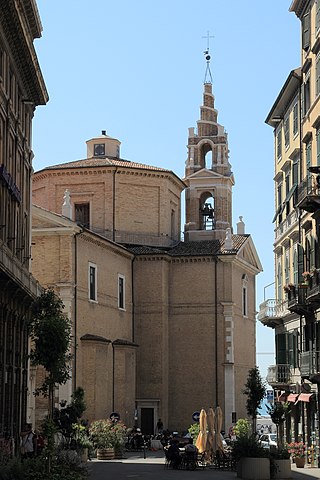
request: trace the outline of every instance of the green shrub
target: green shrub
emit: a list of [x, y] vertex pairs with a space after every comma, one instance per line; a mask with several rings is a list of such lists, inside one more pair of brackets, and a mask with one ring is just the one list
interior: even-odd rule
[[200, 428], [199, 423], [195, 423], [189, 426], [188, 431], [195, 442], [199, 434]]
[[40, 456], [33, 459], [29, 459], [21, 461], [16, 458], [11, 460], [5, 465], [0, 466], [0, 480], [84, 480], [88, 478], [87, 470], [84, 467], [75, 465], [65, 461], [62, 464], [55, 460], [52, 461], [51, 472], [47, 474], [47, 460], [44, 456]]

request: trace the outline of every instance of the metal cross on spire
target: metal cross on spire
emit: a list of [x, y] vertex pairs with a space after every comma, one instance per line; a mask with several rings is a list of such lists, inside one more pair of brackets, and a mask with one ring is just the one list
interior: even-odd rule
[[207, 39], [207, 48], [204, 52], [204, 53], [206, 60], [206, 68], [204, 80], [204, 83], [212, 83], [212, 76], [210, 68], [210, 61], [211, 57], [209, 52], [210, 46], [210, 38], [214, 38], [214, 36], [212, 34], [210, 37], [210, 33], [211, 32], [207, 31], [207, 35], [202, 37]]

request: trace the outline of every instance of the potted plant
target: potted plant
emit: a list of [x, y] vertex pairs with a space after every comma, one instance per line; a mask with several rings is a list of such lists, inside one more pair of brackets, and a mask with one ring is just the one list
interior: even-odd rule
[[75, 449], [78, 451], [81, 456], [81, 461], [85, 463], [88, 459], [88, 452], [92, 447], [93, 445], [89, 437], [87, 430], [85, 426], [79, 423], [73, 423], [72, 426], [72, 437], [71, 444], [73, 444]]
[[93, 444], [97, 451], [97, 460], [106, 460], [114, 458], [114, 454], [115, 434], [113, 429], [114, 425], [112, 421], [108, 419], [101, 419], [92, 422], [89, 428], [89, 433], [92, 440]]
[[288, 452], [291, 454], [292, 458], [296, 464], [297, 468], [303, 468], [305, 464], [305, 455], [306, 445], [302, 442], [293, 442], [288, 444]]
[[258, 442], [255, 434], [245, 434], [238, 437], [232, 444], [232, 457], [237, 466], [237, 477], [252, 480], [270, 480], [270, 462], [268, 450], [262, 447]]
[[114, 444], [115, 458], [121, 458], [123, 457], [125, 441], [126, 438], [128, 433], [128, 428], [122, 422], [118, 421], [116, 422], [115, 422], [113, 426], [114, 438]]
[[270, 451], [270, 466], [271, 478], [276, 480], [283, 479], [290, 479], [292, 478], [290, 458], [290, 454], [287, 448], [283, 447], [282, 449], [281, 447]]

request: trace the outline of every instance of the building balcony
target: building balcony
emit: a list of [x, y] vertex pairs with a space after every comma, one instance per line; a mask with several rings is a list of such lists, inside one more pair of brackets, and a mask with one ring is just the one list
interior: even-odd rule
[[308, 287], [306, 293], [306, 300], [310, 303], [311, 303], [314, 309], [317, 309], [320, 305], [320, 273], [317, 269], [313, 274], [311, 274], [308, 280]]
[[300, 369], [301, 377], [306, 378], [313, 382], [320, 382], [320, 351], [309, 351], [305, 352], [300, 352]]
[[276, 242], [281, 241], [283, 237], [284, 237], [289, 234], [288, 233], [293, 227], [298, 226], [298, 213], [296, 209], [289, 213], [291, 214], [286, 216], [285, 220], [283, 220], [275, 230], [275, 240]]
[[320, 187], [318, 186], [314, 177], [310, 175], [305, 178], [298, 186], [297, 189], [296, 206], [308, 212], [313, 213], [320, 209]]
[[272, 365], [268, 367], [267, 378], [266, 376], [267, 381], [272, 387], [283, 388], [291, 384], [292, 382], [292, 378], [290, 365], [286, 364], [278, 364], [276, 365]]
[[287, 307], [287, 301], [281, 301], [274, 299], [269, 299], [260, 304], [259, 308], [258, 319], [262, 324], [267, 326], [273, 328], [280, 324], [281, 324], [283, 318], [291, 313], [290, 312]]
[[308, 284], [302, 283], [298, 285], [299, 286], [287, 294], [288, 296], [288, 300], [287, 304], [288, 306], [288, 310], [295, 313], [299, 315], [309, 315], [313, 309], [307, 300], [307, 296]]

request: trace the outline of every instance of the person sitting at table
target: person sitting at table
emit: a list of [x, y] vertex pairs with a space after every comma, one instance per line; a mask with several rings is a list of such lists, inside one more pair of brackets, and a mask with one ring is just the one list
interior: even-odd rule
[[169, 447], [166, 455], [171, 464], [174, 469], [178, 469], [180, 464], [181, 464], [182, 459], [180, 455], [180, 451], [178, 445], [179, 442], [176, 440], [174, 440]]
[[193, 443], [193, 439], [191, 436], [188, 441], [189, 442], [185, 447], [185, 452], [190, 453], [198, 454], [198, 449]]

